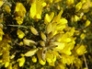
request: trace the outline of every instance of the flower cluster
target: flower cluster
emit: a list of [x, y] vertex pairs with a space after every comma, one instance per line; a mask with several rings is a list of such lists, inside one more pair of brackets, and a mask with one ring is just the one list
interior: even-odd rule
[[[27, 69], [52, 69], [50, 68], [59, 69], [72, 69], [76, 68], [79, 69], [84, 68], [88, 68], [87, 61], [86, 63], [86, 58], [85, 54], [89, 55], [88, 54], [88, 53], [87, 49], [89, 45], [85, 41], [89, 40], [91, 40], [87, 37], [92, 36], [90, 31], [91, 29], [91, 19], [88, 17], [91, 17], [92, 13], [90, 9], [92, 8], [92, 4], [91, 0], [64, 0], [66, 1], [60, 0], [16, 0], [0, 0], [0, 68], [13, 69], [22, 69], [20, 68]], [[89, 44], [91, 44], [91, 42], [89, 41]], [[90, 58], [89, 59], [92, 57], [90, 56], [89, 56]]]

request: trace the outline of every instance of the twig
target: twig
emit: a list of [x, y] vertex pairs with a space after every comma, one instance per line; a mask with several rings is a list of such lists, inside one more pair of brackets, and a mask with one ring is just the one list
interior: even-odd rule
[[85, 55], [83, 55], [84, 60], [86, 68], [87, 69], [88, 69], [88, 67]]

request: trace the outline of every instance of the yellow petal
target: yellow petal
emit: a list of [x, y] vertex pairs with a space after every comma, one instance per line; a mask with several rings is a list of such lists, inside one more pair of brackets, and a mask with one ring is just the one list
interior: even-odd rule
[[31, 25], [30, 29], [31, 31], [34, 35], [38, 35], [38, 31], [33, 27]]
[[0, 0], [0, 9], [1, 7], [4, 3], [3, 0]]
[[77, 12], [78, 11], [82, 8], [82, 2], [78, 2], [75, 7]]
[[25, 35], [24, 32], [19, 29], [17, 31], [18, 38], [22, 39]]
[[54, 18], [52, 22], [52, 23], [57, 22], [61, 19], [61, 16], [63, 12], [63, 9], [61, 9], [61, 10], [57, 16], [55, 17]]
[[44, 21], [45, 19], [45, 24], [49, 23], [51, 20], [49, 15], [47, 14], [46, 13], [45, 17]]
[[34, 56], [33, 55], [32, 60], [34, 63], [37, 62], [37, 58], [38, 57]]
[[26, 10], [24, 6], [23, 5], [23, 4], [18, 2], [17, 4], [16, 2], [15, 12], [23, 11], [25, 14]]
[[45, 47], [45, 42], [44, 41], [40, 41], [40, 45], [43, 47]]
[[11, 9], [9, 5], [4, 5], [3, 9], [8, 13], [12, 12], [11, 11]]
[[51, 33], [53, 29], [53, 27], [51, 23], [50, 22], [47, 26], [46, 30], [47, 34]]
[[46, 41], [46, 35], [42, 32], [41, 31], [41, 36], [42, 40]]
[[70, 6], [72, 4], [74, 4], [74, 0], [67, 0], [67, 4]]
[[85, 27], [89, 26], [91, 23], [88, 19], [85, 23]]
[[23, 41], [24, 45], [30, 46], [32, 44], [36, 44], [36, 42], [30, 39], [28, 39], [24, 38]]
[[8, 67], [10, 63], [11, 62], [6, 62], [5, 65], [5, 67]]
[[23, 57], [20, 58], [16, 61], [19, 62], [19, 66], [22, 67], [23, 66], [25, 62], [25, 58]]
[[[34, 18], [37, 12], [36, 7], [36, 0], [33, 0], [35, 1], [31, 4], [30, 11], [30, 17], [33, 18]], [[39, 11], [40, 11], [40, 10], [39, 9]]]
[[65, 24], [68, 23], [67, 19], [63, 18], [60, 19], [61, 24]]
[[65, 43], [56, 42], [58, 43], [56, 43], [55, 41], [55, 45], [57, 45], [57, 47], [55, 47], [55, 50], [60, 51], [65, 47]]
[[26, 57], [30, 57], [34, 55], [35, 55], [38, 50], [37, 48], [35, 49], [33, 49], [29, 51], [24, 54]]
[[76, 15], [73, 17], [75, 22], [79, 21], [81, 19]]
[[45, 65], [46, 64], [46, 60], [43, 60], [42, 57], [42, 51], [40, 49], [37, 53], [38, 58], [39, 62], [41, 65]]
[[54, 66], [55, 64], [56, 58], [56, 54], [50, 51], [49, 51], [47, 52], [46, 53], [46, 59], [50, 66]]
[[82, 46], [78, 47], [76, 51], [78, 55], [82, 55], [86, 53], [87, 51], [85, 46], [84, 45], [80, 45]]
[[86, 36], [83, 32], [80, 36], [81, 39], [85, 39], [85, 35]]

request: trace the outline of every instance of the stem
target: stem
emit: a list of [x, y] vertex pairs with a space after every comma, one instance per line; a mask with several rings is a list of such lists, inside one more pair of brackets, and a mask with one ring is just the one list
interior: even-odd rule
[[87, 69], [88, 69], [88, 67], [85, 55], [83, 55], [84, 60], [86, 68]]
[[7, 26], [18, 27], [25, 28], [29, 28], [29, 26], [17, 25], [9, 25]]

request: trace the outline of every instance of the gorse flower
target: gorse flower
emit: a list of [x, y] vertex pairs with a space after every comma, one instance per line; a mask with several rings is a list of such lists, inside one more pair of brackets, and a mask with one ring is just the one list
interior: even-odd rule
[[15, 19], [19, 25], [23, 23], [23, 20], [25, 16], [26, 10], [23, 4], [18, 2], [17, 4], [16, 2], [16, 6], [14, 11], [15, 15]]
[[43, 9], [46, 5], [47, 4], [43, 1], [45, 0], [34, 0], [31, 5], [30, 10], [30, 17], [35, 19], [35, 18], [37, 19], [41, 19], [41, 16]]
[[[9, 1], [4, 0], [0, 0], [0, 68], [3, 69], [3, 68], [8, 69], [22, 69], [20, 68], [27, 69], [54, 69], [78, 69], [87, 68], [87, 61], [92, 58], [89, 54], [90, 54], [91, 50], [90, 51], [87, 51], [87, 47], [91, 49], [89, 46], [91, 45], [91, 41], [88, 41], [89, 40], [91, 40], [92, 32], [88, 32], [91, 30], [91, 19], [92, 13], [90, 9], [92, 8], [91, 1], [91, 0], [67, 0], [28, 0], [24, 1], [20, 0], [19, 1], [13, 0], [7, 0]], [[86, 61], [86, 56], [88, 58]], [[87, 45], [87, 40], [88, 42], [88, 44]], [[91, 62], [92, 61], [88, 62], [91, 63]]]

